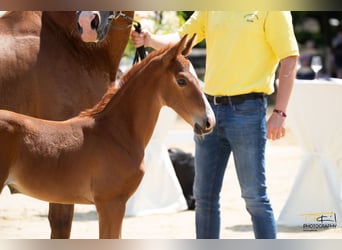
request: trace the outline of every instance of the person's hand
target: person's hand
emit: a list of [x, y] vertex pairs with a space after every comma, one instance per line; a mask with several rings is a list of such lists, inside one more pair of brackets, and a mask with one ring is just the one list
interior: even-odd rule
[[286, 117], [284, 117], [274, 112], [273, 112], [267, 122], [267, 139], [276, 140], [281, 138], [285, 136], [286, 132], [285, 123]]
[[141, 33], [139, 33], [136, 31], [132, 31], [131, 34], [131, 38], [133, 45], [137, 48], [142, 46], [149, 47], [150, 47], [148, 42], [151, 40], [151, 34], [147, 31], [141, 31]]

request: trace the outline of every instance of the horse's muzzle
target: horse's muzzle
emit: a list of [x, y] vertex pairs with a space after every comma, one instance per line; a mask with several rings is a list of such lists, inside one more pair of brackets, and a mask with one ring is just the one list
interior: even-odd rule
[[98, 39], [97, 29], [98, 29], [100, 21], [100, 17], [98, 12], [96, 11], [82, 11], [79, 16], [78, 19], [78, 24], [77, 22], [78, 29], [81, 35], [81, 39], [85, 42], [96, 42]]
[[215, 120], [214, 115], [213, 117], [209, 117], [203, 120], [202, 124], [200, 126], [200, 124], [196, 122], [194, 125], [194, 133], [197, 135], [202, 136], [210, 133], [213, 129], [215, 125]]

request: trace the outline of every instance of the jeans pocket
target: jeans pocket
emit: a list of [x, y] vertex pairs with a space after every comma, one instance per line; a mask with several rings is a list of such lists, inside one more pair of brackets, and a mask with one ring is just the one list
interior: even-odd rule
[[257, 98], [259, 99], [247, 100], [239, 104], [233, 105], [233, 108], [236, 113], [245, 115], [258, 113], [261, 112], [265, 111], [266, 107], [265, 103], [264, 98]]

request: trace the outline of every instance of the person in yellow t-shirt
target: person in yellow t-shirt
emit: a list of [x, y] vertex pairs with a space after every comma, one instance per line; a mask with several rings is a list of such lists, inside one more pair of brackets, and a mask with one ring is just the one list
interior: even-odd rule
[[[136, 47], [142, 46], [151, 47], [157, 49], [177, 41], [185, 34], [197, 34], [197, 43], [205, 38], [207, 51], [204, 91], [214, 111], [216, 118], [216, 125], [213, 132], [203, 138], [195, 138], [195, 175], [194, 188], [196, 219], [196, 238], [220, 238], [220, 205], [219, 201], [223, 178], [229, 157], [233, 154], [242, 196], [245, 201], [247, 210], [251, 217], [255, 238], [276, 238], [277, 232], [273, 211], [267, 194], [265, 172], [265, 147], [267, 139], [275, 140], [285, 136], [286, 109], [289, 101], [296, 73], [296, 64], [299, 53], [298, 45], [293, 30], [291, 13], [278, 11], [249, 11], [245, 12], [227, 11], [196, 11], [176, 33], [161, 35], [153, 34], [143, 31], [142, 33], [132, 32], [131, 38]], [[279, 83], [273, 112], [267, 121], [266, 114], [267, 100], [265, 96], [274, 92], [274, 79], [276, 68], [280, 62]]]

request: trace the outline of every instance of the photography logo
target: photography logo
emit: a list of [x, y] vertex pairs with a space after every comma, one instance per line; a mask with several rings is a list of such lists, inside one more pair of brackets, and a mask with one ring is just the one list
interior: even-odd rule
[[332, 212], [318, 212], [320, 213], [301, 214], [301, 216], [304, 216], [305, 222], [303, 225], [303, 231], [317, 231], [324, 230], [337, 227], [337, 224], [336, 213]]

